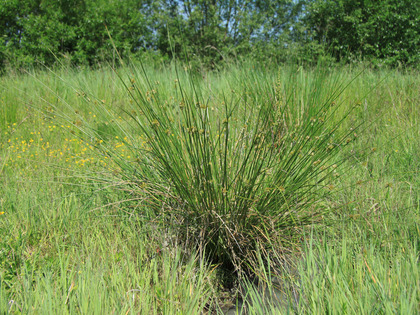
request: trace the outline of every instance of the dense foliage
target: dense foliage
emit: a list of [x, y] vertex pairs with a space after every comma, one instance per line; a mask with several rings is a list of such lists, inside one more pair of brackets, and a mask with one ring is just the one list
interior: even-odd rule
[[278, 61], [293, 60], [314, 62], [321, 56], [332, 56], [334, 60], [349, 62], [356, 60], [366, 60], [389, 65], [414, 65], [419, 62], [420, 40], [419, 28], [420, 5], [418, 1], [402, 0], [371, 1], [367, 0], [250, 0], [246, 1], [226, 0], [162, 0], [158, 1], [144, 0], [2, 0], [0, 8], [0, 68], [30, 66], [38, 63], [51, 65], [58, 60], [67, 60], [77, 65], [94, 65], [103, 61], [111, 62], [117, 59], [110, 39], [110, 35], [118, 51], [125, 57], [146, 54], [158, 59], [172, 58], [175, 53], [179, 58], [191, 60], [198, 59], [211, 66], [225, 59], [237, 58], [272, 59]]
[[324, 46], [328, 47], [333, 55], [338, 60], [343, 59], [348, 60], [366, 57], [372, 60], [384, 60], [389, 64], [403, 63], [408, 64], [413, 64], [419, 61], [420, 53], [420, 2], [408, 0], [384, 0], [380, 1], [362, 0], [317, 0], [308, 2], [307, 15], [303, 18], [305, 26], [314, 34], [311, 39]]

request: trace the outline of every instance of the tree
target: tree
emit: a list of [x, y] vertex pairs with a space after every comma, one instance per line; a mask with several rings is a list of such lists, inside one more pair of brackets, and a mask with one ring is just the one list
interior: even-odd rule
[[403, 0], [384, 0], [380, 1], [362, 0], [315, 0], [306, 2], [306, 12], [303, 20], [308, 30], [312, 35], [312, 39], [332, 52], [333, 56], [338, 60], [344, 59], [348, 61], [356, 58], [381, 61], [394, 65], [398, 63], [413, 64], [419, 60], [419, 45], [420, 5], [419, 1]]
[[294, 2], [290, 0], [273, 1], [269, 0], [249, 0], [245, 1], [229, 0], [185, 0], [181, 1], [167, 0], [162, 2], [163, 13], [158, 18], [161, 23], [159, 28], [158, 49], [164, 54], [172, 57], [174, 53], [181, 57], [193, 58], [198, 57], [208, 63], [214, 63], [226, 57], [251, 54], [255, 57], [268, 52], [266, 48], [271, 47], [270, 53], [278, 54], [282, 48], [286, 48], [290, 26], [294, 18]]
[[50, 65], [54, 64], [60, 56], [66, 55], [76, 64], [85, 64], [92, 65], [98, 62], [113, 59], [113, 47], [106, 26], [118, 51], [123, 55], [135, 54], [140, 51], [153, 47], [154, 39], [153, 19], [148, 18], [153, 15], [153, 1], [131, 0], [122, 1], [114, 0], [7, 0], [0, 7], [0, 19], [5, 22], [0, 25], [1, 38], [0, 59], [0, 66], [8, 62], [17, 67], [39, 63]]

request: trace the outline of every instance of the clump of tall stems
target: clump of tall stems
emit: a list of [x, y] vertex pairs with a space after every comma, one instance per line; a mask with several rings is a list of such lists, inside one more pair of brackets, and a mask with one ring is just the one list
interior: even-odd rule
[[[300, 236], [300, 228], [317, 222], [328, 209], [323, 206], [323, 198], [333, 187], [330, 181], [343, 161], [338, 152], [355, 139], [357, 126], [352, 126], [348, 119], [352, 109], [340, 107], [340, 96], [347, 84], [336, 75], [331, 75], [320, 68], [313, 71], [304, 72], [300, 69], [285, 69], [277, 72], [259, 69], [235, 68], [230, 71], [229, 79], [221, 83], [174, 68], [173, 77], [164, 84], [151, 80], [143, 66], [130, 68], [127, 78], [122, 74], [120, 78], [132, 100], [123, 106], [123, 122], [115, 122], [115, 128], [126, 141], [136, 161], [130, 161], [113, 152], [105, 136], [93, 128], [88, 131], [97, 141], [97, 147], [112, 158], [120, 167], [119, 174], [130, 185], [130, 193], [145, 201], [144, 206], [152, 210], [158, 221], [174, 230], [183, 244], [202, 251], [211, 262], [238, 273], [251, 269], [257, 248], [269, 252], [274, 243], [285, 246]], [[104, 119], [112, 119], [112, 110], [103, 108]]]

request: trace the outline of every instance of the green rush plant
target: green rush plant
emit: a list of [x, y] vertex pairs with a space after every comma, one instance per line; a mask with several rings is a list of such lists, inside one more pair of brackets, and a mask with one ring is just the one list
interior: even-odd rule
[[[173, 78], [158, 82], [149, 77], [145, 67], [141, 64], [128, 68], [128, 76], [120, 71], [115, 71], [132, 100], [115, 110], [90, 96], [85, 96], [103, 121], [113, 122], [113, 134], [124, 140], [135, 160], [130, 160], [116, 152], [104, 132], [87, 123], [82, 131], [92, 139], [92, 145], [118, 165], [114, 171], [129, 192], [131, 200], [141, 200], [141, 211], [150, 213], [157, 222], [174, 230], [180, 242], [187, 248], [194, 248], [206, 253], [210, 261], [238, 274], [251, 271], [257, 247], [269, 251], [275, 238], [282, 247], [290, 247], [300, 236], [299, 231], [302, 226], [316, 223], [329, 209], [323, 205], [323, 198], [333, 187], [330, 181], [343, 161], [337, 154], [357, 136], [355, 132], [360, 122], [348, 129], [352, 108], [340, 108], [340, 96], [348, 84], [338, 74], [332, 75], [321, 68], [304, 73], [302, 69], [284, 69], [277, 72], [256, 68], [251, 70], [244, 68], [235, 69], [235, 75], [218, 90], [212, 89], [210, 80], [192, 73], [186, 68], [182, 72], [176, 65], [172, 69]], [[115, 119], [117, 111], [122, 119]]]
[[[131, 69], [133, 75], [130, 81], [122, 80], [133, 101], [133, 108], [127, 112], [129, 125], [120, 128], [129, 140], [132, 151], [136, 154], [138, 163], [119, 163], [125, 177], [137, 187], [136, 192], [153, 197], [152, 205], [157, 215], [176, 229], [183, 242], [205, 250], [212, 262], [240, 272], [248, 268], [257, 247], [264, 246], [275, 236], [286, 242], [292, 241], [302, 226], [315, 223], [327, 209], [322, 207], [322, 197], [329, 188], [328, 181], [342, 161], [337, 158], [337, 153], [357, 136], [355, 130], [358, 126], [344, 130], [340, 127], [350, 114], [351, 109], [344, 109], [335, 104], [346, 85], [336, 76], [331, 76], [324, 70], [318, 69], [308, 76], [304, 76], [302, 70], [289, 70], [274, 76], [265, 70], [255, 69], [249, 73], [245, 69], [241, 71], [239, 80], [230, 84], [231, 92], [206, 91], [195, 76], [176, 71], [174, 82], [175, 86], [172, 97], [162, 93], [148, 78], [144, 66]], [[141, 150], [132, 135], [141, 133], [147, 142], [147, 147]]]

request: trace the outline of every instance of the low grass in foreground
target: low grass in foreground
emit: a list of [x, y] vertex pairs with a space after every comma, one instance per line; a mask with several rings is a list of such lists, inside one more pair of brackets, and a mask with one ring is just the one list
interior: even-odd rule
[[[38, 73], [34, 76], [1, 78], [0, 123], [0, 203], [0, 310], [7, 313], [196, 314], [203, 312], [220, 312], [239, 297], [254, 315], [262, 311], [308, 313], [418, 313], [420, 304], [419, 243], [420, 163], [419, 98], [419, 77], [417, 73], [353, 71], [347, 68], [320, 72], [285, 69], [256, 69], [235, 66], [224, 72], [194, 75], [171, 68], [135, 72], [142, 68], [122, 69], [120, 74], [105, 69], [94, 72], [64, 71], [58, 74]], [[282, 294], [272, 294], [272, 290], [261, 291], [246, 277], [232, 283], [233, 291], [226, 291], [226, 278], [221, 286], [221, 270], [225, 261], [232, 262], [233, 271], [243, 268], [257, 275], [260, 287], [274, 287]], [[316, 225], [307, 225], [315, 210], [318, 215]], [[287, 222], [272, 219], [286, 213]], [[247, 190], [244, 173], [254, 186]], [[280, 176], [282, 170], [294, 171], [294, 175]], [[343, 91], [340, 87], [354, 78], [354, 82]], [[363, 131], [354, 130], [361, 122], [365, 122]], [[125, 88], [120, 80], [128, 70]], [[283, 137], [293, 135], [296, 139], [282, 142]], [[324, 169], [329, 179], [321, 185]], [[303, 210], [293, 216], [287, 213], [297, 209]], [[315, 147], [326, 153], [310, 153]], [[298, 143], [295, 153], [288, 145]], [[247, 255], [234, 256], [247, 248]], [[342, 116], [348, 117], [345, 122], [337, 124]], [[333, 144], [335, 155], [327, 154]], [[220, 216], [219, 224], [210, 223]], [[36, 108], [49, 112], [42, 115]]]

